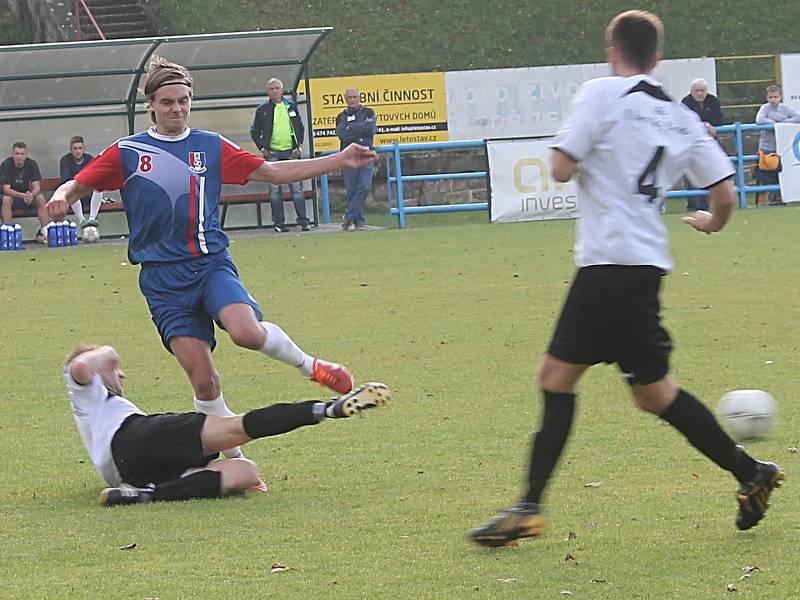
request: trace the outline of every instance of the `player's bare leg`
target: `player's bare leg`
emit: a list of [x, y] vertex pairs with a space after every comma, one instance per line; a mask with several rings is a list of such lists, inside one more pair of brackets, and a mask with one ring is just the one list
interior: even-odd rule
[[215, 368], [209, 343], [203, 340], [188, 336], [174, 336], [169, 341], [171, 350], [186, 373], [194, 390], [196, 398], [200, 401], [212, 401], [221, 394], [221, 384], [219, 376]]
[[250, 305], [242, 303], [234, 303], [223, 307], [219, 312], [219, 319], [230, 337], [232, 342], [238, 346], [252, 350], [261, 350], [265, 343], [267, 335], [257, 318], [254, 310]]
[[[170, 347], [177, 360], [186, 373], [194, 391], [194, 405], [196, 411], [207, 415], [224, 416], [232, 416], [236, 414], [228, 408], [222, 395], [220, 378], [215, 368], [209, 344], [203, 340], [188, 336], [177, 336], [170, 339]], [[242, 456], [241, 451], [236, 444], [223, 450], [227, 458], [237, 458]]]
[[678, 385], [669, 377], [665, 377], [657, 381], [646, 385], [635, 384], [631, 386], [632, 393], [637, 404], [641, 409], [654, 414], [659, 415], [665, 411], [675, 400], [678, 394]]
[[263, 483], [259, 476], [256, 464], [251, 460], [244, 458], [236, 459], [218, 459], [211, 462], [205, 467], [207, 470], [216, 471], [221, 474], [220, 481], [220, 495], [224, 496], [244, 492], [258, 486]]

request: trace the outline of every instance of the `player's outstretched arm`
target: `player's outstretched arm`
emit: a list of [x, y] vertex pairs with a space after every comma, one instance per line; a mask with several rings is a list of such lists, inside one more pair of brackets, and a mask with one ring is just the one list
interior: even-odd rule
[[683, 217], [682, 221], [700, 231], [708, 234], [720, 231], [728, 221], [732, 213], [735, 202], [735, 197], [729, 180], [727, 179], [709, 188], [711, 212], [701, 210], [697, 211], [691, 215]]
[[553, 149], [551, 154], [552, 174], [554, 179], [559, 182], [564, 183], [570, 180], [577, 170], [577, 161], [564, 152], [558, 149]]
[[76, 180], [71, 180], [66, 182], [57, 188], [46, 205], [50, 218], [55, 221], [60, 221], [64, 219], [70, 206], [76, 201], [82, 197], [92, 192], [92, 188], [80, 185]]
[[275, 162], [271, 163], [265, 162], [248, 175], [248, 180], [282, 184], [305, 180], [343, 168], [358, 168], [377, 161], [377, 153], [364, 146], [352, 144], [342, 151], [328, 156], [306, 159]]
[[116, 368], [119, 364], [119, 355], [114, 347], [106, 345], [82, 353], [69, 362], [68, 366], [70, 374], [77, 384], [87, 385], [91, 380], [94, 374], [103, 369], [112, 368]]

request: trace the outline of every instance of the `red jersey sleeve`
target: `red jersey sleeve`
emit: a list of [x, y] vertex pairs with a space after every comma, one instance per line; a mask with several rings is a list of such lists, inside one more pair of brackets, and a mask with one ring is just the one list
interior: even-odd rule
[[221, 177], [223, 183], [244, 185], [248, 180], [248, 176], [265, 162], [263, 158], [258, 157], [242, 149], [232, 142], [224, 137], [220, 135], [221, 145]]
[[115, 142], [96, 157], [82, 170], [74, 178], [80, 185], [101, 191], [120, 189], [124, 183], [122, 166], [118, 144]]

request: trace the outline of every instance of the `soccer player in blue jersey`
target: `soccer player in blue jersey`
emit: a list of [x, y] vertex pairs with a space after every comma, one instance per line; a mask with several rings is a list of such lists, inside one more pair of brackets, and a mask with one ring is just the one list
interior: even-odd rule
[[[351, 391], [354, 378], [344, 366], [317, 359], [305, 353], [278, 325], [262, 320], [261, 309], [239, 280], [238, 272], [227, 251], [228, 239], [219, 222], [219, 200], [222, 183], [244, 184], [250, 181], [285, 183], [306, 179], [343, 168], [357, 168], [376, 161], [375, 151], [355, 144], [342, 152], [319, 158], [270, 163], [245, 151], [216, 132], [189, 129], [193, 79], [186, 68], [154, 56], [144, 83], [144, 93], [154, 126], [143, 132], [117, 140], [76, 176], [56, 190], [47, 205], [51, 218], [61, 221], [71, 203], [94, 190], [120, 190], [130, 232], [128, 252], [131, 264], [142, 264], [138, 282], [166, 349], [173, 353], [187, 375], [194, 390], [196, 411], [211, 415], [232, 416], [224, 400], [212, 357], [215, 344], [214, 323], [225, 329], [234, 343], [296, 367], [303, 375], [344, 395]], [[226, 456], [240, 456], [239, 448], [233, 448]]]

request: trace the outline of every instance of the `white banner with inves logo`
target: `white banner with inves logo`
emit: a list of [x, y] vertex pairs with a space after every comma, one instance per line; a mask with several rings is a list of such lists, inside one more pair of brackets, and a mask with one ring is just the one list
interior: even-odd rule
[[800, 202], [800, 124], [783, 124], [779, 123], [775, 126], [776, 145], [777, 151], [780, 155], [782, 169], [779, 175], [781, 194], [783, 202]]
[[558, 183], [551, 176], [550, 152], [549, 145], [553, 138], [538, 138], [518, 140], [494, 140], [487, 143], [491, 190], [490, 221], [494, 223], [573, 218], [577, 217], [578, 186], [576, 182]]

